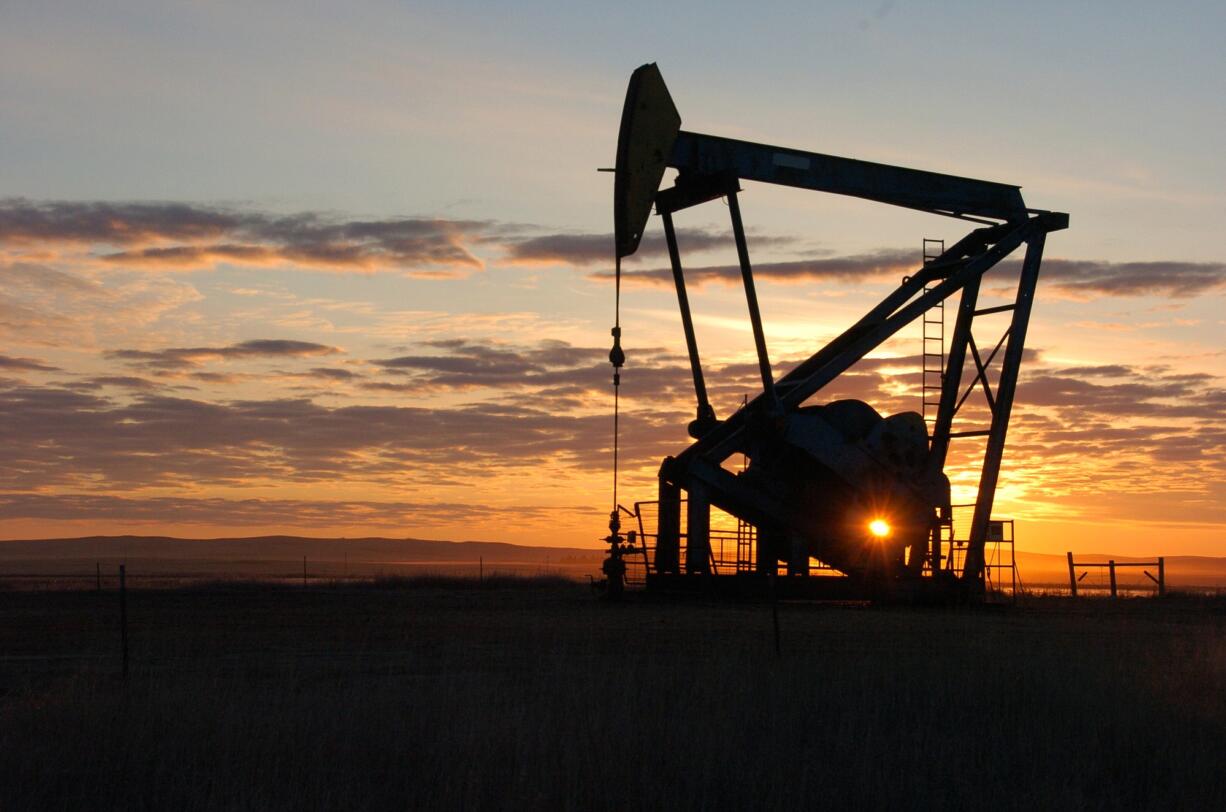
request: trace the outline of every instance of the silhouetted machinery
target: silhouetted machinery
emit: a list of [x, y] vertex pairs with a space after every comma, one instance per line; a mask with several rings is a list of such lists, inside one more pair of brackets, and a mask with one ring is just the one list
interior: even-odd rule
[[[636, 252], [653, 208], [663, 222], [697, 400], [697, 414], [688, 431], [696, 441], [661, 465], [654, 528], [644, 527], [642, 510], [613, 507], [606, 570], [612, 590], [619, 591], [628, 558], [643, 562], [647, 588], [709, 587], [724, 575], [759, 585], [766, 573], [808, 574], [812, 560], [846, 577], [779, 580], [819, 583], [828, 594], [982, 593], [985, 543], [990, 533], [993, 500], [1046, 233], [1068, 227], [1068, 215], [1026, 208], [1019, 187], [687, 132], [658, 69], [651, 63], [636, 70], [630, 79], [621, 122], [615, 171], [615, 231], [619, 292], [621, 259]], [[848, 330], [777, 380], [772, 373], [738, 199], [741, 179], [851, 196], [970, 221], [978, 226], [954, 245], [933, 255]], [[762, 392], [725, 419], [718, 419], [708, 399], [673, 221], [675, 212], [720, 198], [727, 200], [761, 376]], [[936, 412], [931, 433], [923, 415], [909, 411], [884, 417], [861, 400], [809, 403], [827, 385], [914, 320], [923, 318], [942, 307], [938, 374], [924, 384]], [[951, 439], [986, 437], [973, 517], [964, 541], [953, 542], [950, 484], [944, 470]], [[1023, 244], [1026, 248], [1012, 303], [983, 308], [977, 304], [982, 276]], [[713, 506], [737, 519], [737, 562], [720, 570], [711, 545]], [[989, 426], [953, 432], [954, 416], [972, 391], [981, 388], [989, 409]], [[976, 318], [994, 314], [1007, 319], [1004, 334], [989, 353], [982, 352], [971, 331]], [[943, 302], [959, 292], [956, 320], [945, 351]], [[611, 354], [616, 386], [623, 360], [618, 319]], [[638, 516], [638, 528], [622, 534], [619, 511]], [[969, 349], [976, 373], [964, 393], [962, 376]], [[668, 167], [678, 170], [672, 187], [659, 189]], [[939, 352], [925, 342], [925, 361]], [[994, 385], [988, 372], [999, 355]]]

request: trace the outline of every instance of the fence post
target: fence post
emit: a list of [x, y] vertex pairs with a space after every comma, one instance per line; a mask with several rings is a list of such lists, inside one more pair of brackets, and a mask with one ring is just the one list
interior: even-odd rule
[[1077, 584], [1073, 554], [1070, 550], [1067, 554], [1067, 560], [1069, 575], [1071, 597], [1078, 597]]
[[119, 564], [121, 631], [122, 665], [122, 673], [124, 680], [127, 680], [129, 672], [128, 629], [126, 602], [126, 568], [125, 564]]
[[1164, 557], [1158, 557], [1158, 594], [1160, 597], [1165, 596], [1165, 564]]
[[479, 585], [483, 585], [484, 580], [483, 575], [483, 555], [479, 559]]
[[1117, 590], [1116, 569], [1114, 560], [1109, 560], [1108, 564], [1110, 579], [1110, 594], [1112, 598], [1117, 598]]

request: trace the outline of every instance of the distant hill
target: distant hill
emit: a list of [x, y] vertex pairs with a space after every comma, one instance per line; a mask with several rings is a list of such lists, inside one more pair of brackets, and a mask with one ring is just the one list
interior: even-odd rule
[[363, 577], [425, 573], [456, 574], [564, 574], [578, 578], [598, 574], [603, 553], [592, 549], [535, 547], [496, 542], [456, 542], [406, 538], [313, 538], [288, 536], [200, 539], [147, 536], [94, 536], [85, 538], [0, 541], [0, 582], [31, 584], [44, 582], [63, 585], [68, 580], [92, 582], [95, 576], [113, 580], [120, 564], [125, 564], [130, 583], [184, 583], [205, 579], [282, 579], [303, 577], [306, 571], [313, 577]]
[[467, 541], [458, 542], [405, 538], [319, 538], [288, 536], [270, 536], [235, 538], [187, 539], [159, 536], [124, 536], [0, 541], [0, 562], [17, 560], [100, 559], [132, 558], [162, 560], [300, 561], [304, 557], [319, 561], [362, 560], [372, 562], [475, 562], [479, 561], [524, 563], [599, 560], [603, 551], [591, 549], [539, 547], [497, 542]]

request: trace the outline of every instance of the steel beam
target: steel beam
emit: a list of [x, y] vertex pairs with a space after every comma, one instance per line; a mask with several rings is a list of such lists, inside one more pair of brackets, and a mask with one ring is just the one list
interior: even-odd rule
[[[985, 393], [987, 393], [986, 373], [998, 352], [1008, 339], [1010, 332], [1007, 328], [1004, 333], [986, 359], [982, 364], [978, 364], [979, 369], [975, 378], [963, 393], [953, 409], [955, 416], [974, 390], [975, 385], [979, 383], [981, 376], [984, 380]], [[976, 316], [981, 315], [983, 311], [976, 311]], [[1008, 308], [1013, 309], [1012, 304]]]
[[733, 191], [727, 197], [736, 247], [743, 280], [764, 393], [771, 407], [778, 411], [779, 400], [775, 391], [775, 385], [765, 340], [764, 333], [739, 205], [737, 192]]
[[977, 369], [977, 381], [981, 383], [985, 398], [988, 403], [990, 412], [995, 413], [995, 400], [987, 379], [987, 368], [980, 356], [972, 333], [968, 333], [969, 346], [972, 353], [972, 357]]
[[938, 214], [960, 217], [970, 216], [1012, 221], [1026, 219], [1027, 213], [1020, 189], [1016, 186], [743, 141], [680, 130], [673, 143], [669, 166], [698, 175], [733, 174], [739, 178], [857, 197]]
[[757, 531], [757, 544], [755, 566], [755, 571], [760, 574], [771, 574], [777, 572], [778, 566], [779, 532], [769, 527], [760, 527]]
[[707, 494], [707, 490], [701, 483], [689, 482], [688, 487], [687, 509], [686, 552], [685, 568], [687, 573], [706, 573], [710, 571], [711, 554], [710, 539], [710, 501]]
[[714, 424], [715, 414], [709, 402], [697, 344], [690, 306], [686, 289], [673, 220], [671, 214], [665, 212], [662, 217], [666, 240], [690, 363], [697, 402], [697, 413], [696, 424]]
[[658, 499], [657, 532], [654, 568], [657, 573], [675, 573], [679, 571], [680, 561], [680, 487], [661, 476], [659, 480]]
[[1016, 386], [1045, 242], [1045, 233], [1040, 231], [1030, 237], [1018, 284], [1016, 302], [996, 393], [996, 404], [984, 459], [962, 577], [965, 582], [972, 583], [977, 581], [983, 572], [985, 544]]

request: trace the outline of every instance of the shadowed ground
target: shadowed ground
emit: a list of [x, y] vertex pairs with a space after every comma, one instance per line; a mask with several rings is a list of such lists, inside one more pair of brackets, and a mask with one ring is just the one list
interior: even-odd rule
[[260, 585], [129, 592], [132, 674], [126, 685], [119, 675], [118, 602], [114, 592], [0, 592], [0, 808], [297, 808], [385, 807], [524, 808], [983, 807], [1023, 808], [1222, 807], [1226, 799], [1220, 773], [1226, 758], [1226, 605], [1215, 599], [1040, 601], [1015, 609], [945, 611], [834, 605], [781, 606], [782, 657], [774, 656], [769, 606], [596, 602], [584, 585], [503, 578], [481, 587], [443, 580], [307, 589]]

